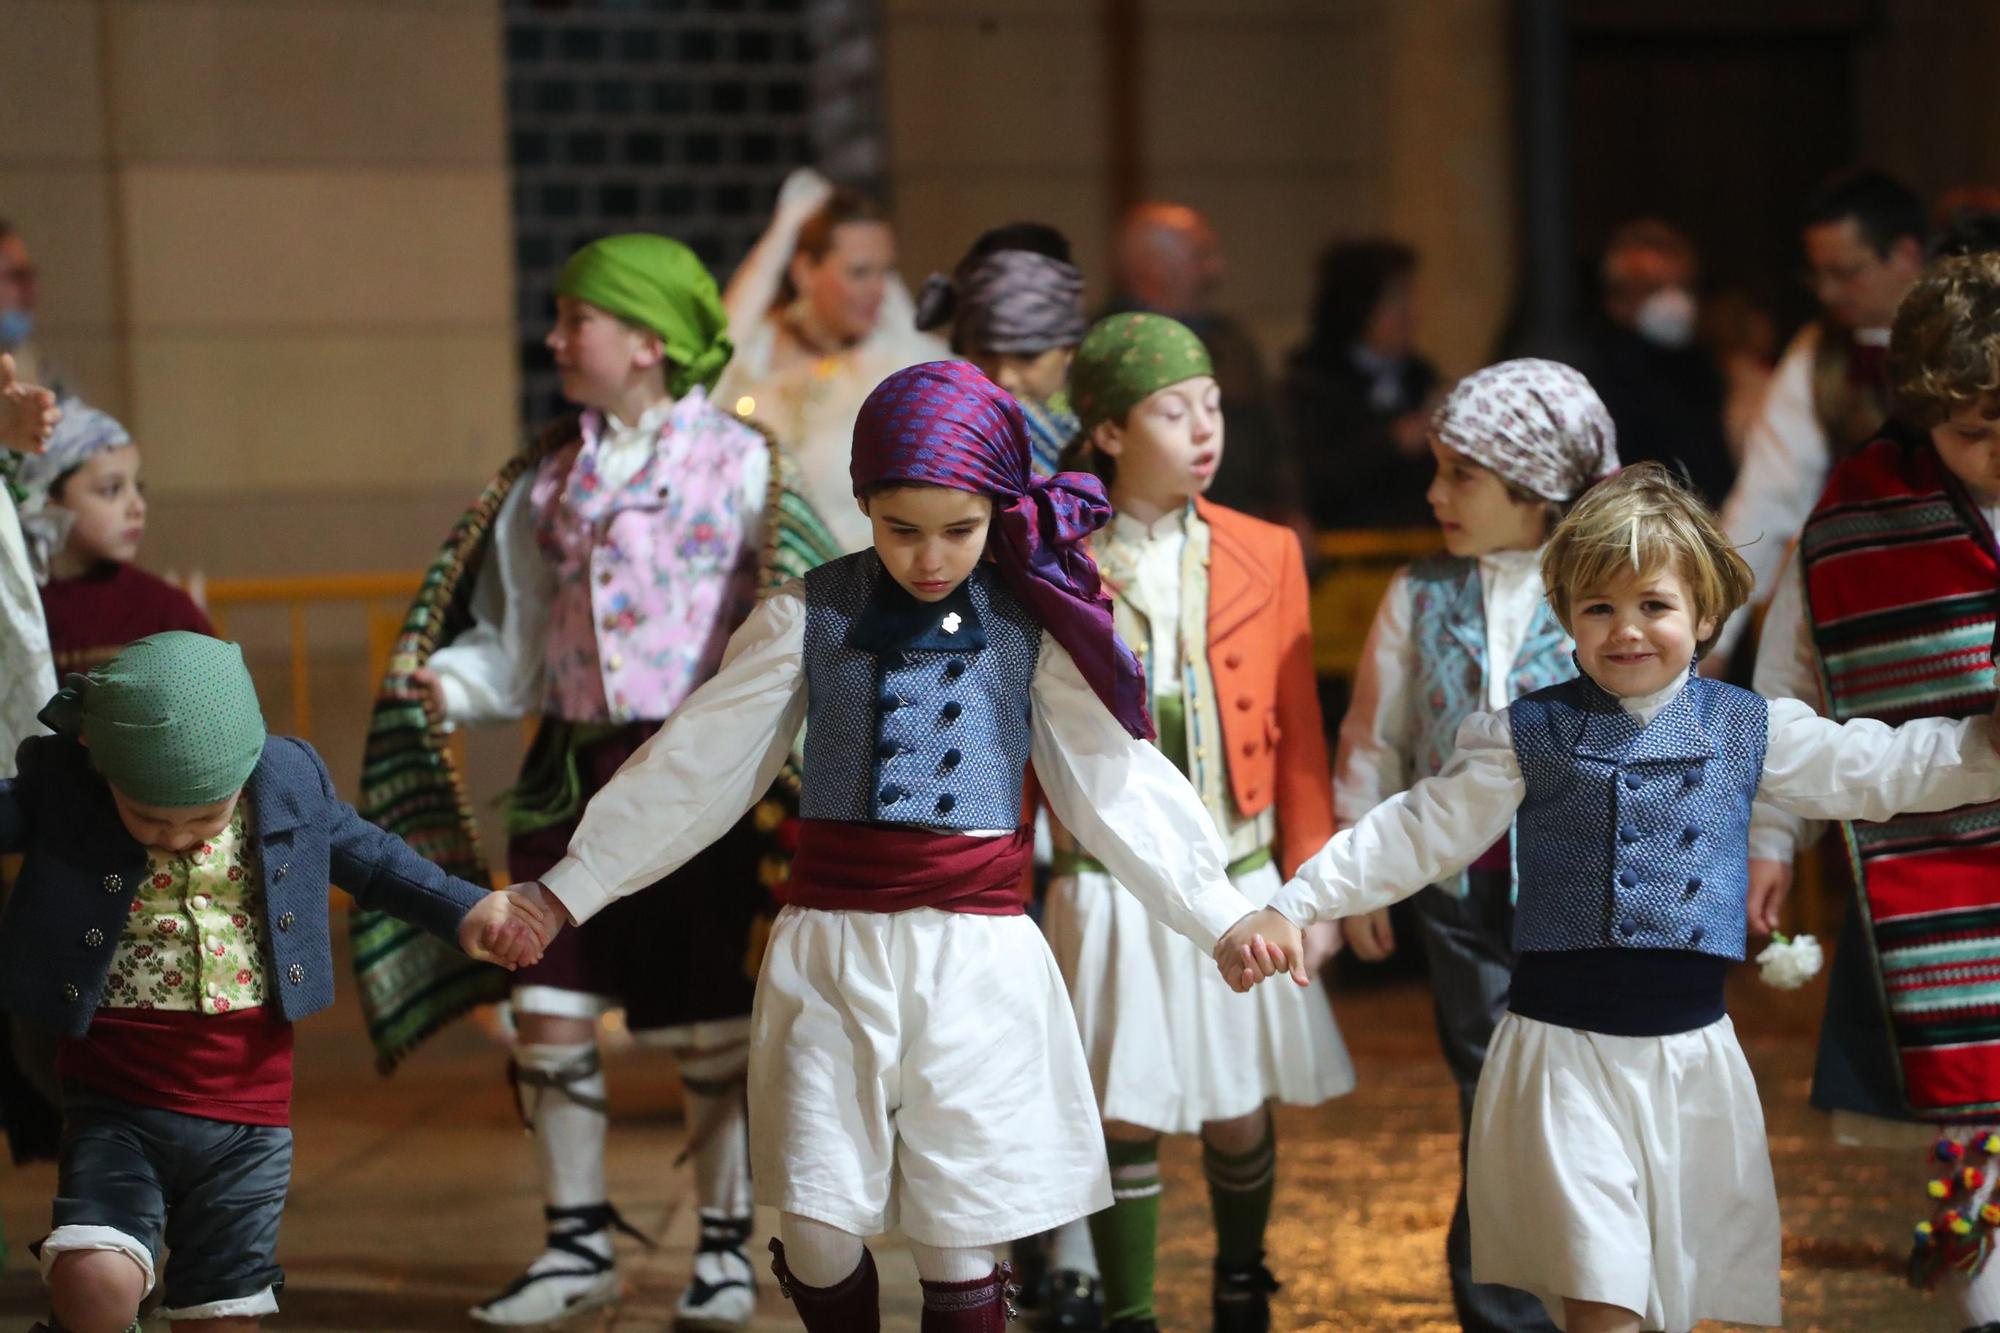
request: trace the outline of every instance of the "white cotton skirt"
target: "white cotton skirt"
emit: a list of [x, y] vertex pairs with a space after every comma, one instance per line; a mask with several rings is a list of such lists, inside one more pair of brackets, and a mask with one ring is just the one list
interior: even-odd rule
[[749, 1077], [752, 1170], [758, 1202], [863, 1236], [898, 1230], [911, 1240], [938, 1247], [984, 1247], [1048, 1230], [1109, 1206], [1112, 1200], [1102, 1130], [1063, 981], [1040, 931], [1026, 916], [984, 916], [927, 909], [887, 913], [784, 908], [773, 926], [755, 995]]
[[1478, 1086], [1468, 1143], [1467, 1180], [1473, 1279], [1521, 1288], [1540, 1297], [1560, 1327], [1563, 1298], [1603, 1302], [1642, 1313], [1644, 1329], [1683, 1333], [1705, 1318], [1759, 1325], [1780, 1325], [1780, 1216], [1759, 1098], [1729, 1017], [1694, 1031], [1661, 1037], [1622, 1037], [1579, 1031], [1509, 1014], [1498, 1024]]
[[[1051, 886], [1043, 927], [1067, 983], [1103, 1118], [1171, 1133], [1194, 1133], [1206, 1122], [1245, 1116], [1270, 1100], [1313, 1106], [1353, 1090], [1354, 1070], [1320, 981], [1302, 989], [1283, 976], [1268, 979], [1247, 994], [1232, 992], [1209, 955], [1153, 918], [1133, 895], [1106, 874], [1085, 871]], [[1234, 879], [1235, 885], [1255, 907], [1266, 904], [1282, 883], [1274, 866], [1267, 866]]]

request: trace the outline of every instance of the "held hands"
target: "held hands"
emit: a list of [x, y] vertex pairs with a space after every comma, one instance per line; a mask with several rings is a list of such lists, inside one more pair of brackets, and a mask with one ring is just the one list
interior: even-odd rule
[[1395, 951], [1395, 937], [1388, 907], [1357, 916], [1342, 918], [1338, 924], [1356, 957], [1364, 961], [1380, 961], [1390, 956]]
[[1746, 906], [1746, 918], [1749, 929], [1755, 934], [1770, 935], [1778, 930], [1783, 907], [1793, 882], [1794, 867], [1791, 861], [1751, 858], [1748, 863], [1748, 890]]
[[421, 704], [432, 726], [440, 726], [446, 721], [445, 694], [441, 679], [429, 667], [420, 667], [410, 673], [407, 678], [408, 694]]
[[1225, 979], [1238, 993], [1246, 992], [1263, 980], [1286, 971], [1300, 987], [1310, 983], [1301, 931], [1288, 918], [1268, 907], [1245, 916], [1225, 932], [1212, 953]]
[[568, 918], [567, 910], [537, 882], [528, 882], [490, 893], [470, 910], [459, 926], [458, 941], [462, 951], [477, 961], [494, 963], [511, 970], [536, 963]]
[[45, 449], [50, 435], [61, 416], [53, 392], [39, 386], [21, 383], [17, 378], [13, 357], [0, 354], [0, 446], [20, 453], [41, 453]]

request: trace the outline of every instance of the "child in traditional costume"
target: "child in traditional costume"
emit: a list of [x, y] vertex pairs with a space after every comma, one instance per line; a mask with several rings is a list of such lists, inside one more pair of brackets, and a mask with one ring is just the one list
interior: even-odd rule
[[1059, 471], [1062, 453], [1077, 432], [1077, 421], [1069, 406], [1064, 384], [1072, 356], [1088, 325], [1083, 312], [1083, 276], [1071, 260], [1070, 242], [1059, 230], [1042, 224], [1018, 223], [989, 230], [977, 239], [951, 275], [932, 274], [919, 293], [915, 322], [920, 330], [949, 326], [951, 351], [968, 359], [1019, 402], [1030, 436], [1032, 466], [1039, 476]]
[[[508, 811], [510, 877], [532, 881], [560, 860], [587, 801], [717, 667], [726, 641], [754, 603], [782, 470], [767, 439], [709, 401], [708, 391], [731, 354], [713, 279], [685, 246], [661, 236], [621, 235], [594, 242], [570, 258], [557, 283], [558, 320], [547, 341], [580, 417], [555, 426], [532, 457], [513, 468], [470, 588], [470, 624], [450, 616], [465, 569], [429, 581], [390, 672], [410, 682], [449, 725], [542, 718]], [[608, 1199], [604, 1157], [609, 1103], [595, 1034], [598, 1016], [617, 1006], [640, 1043], [672, 1051], [687, 1094], [700, 1242], [676, 1317], [685, 1328], [738, 1328], [750, 1319], [756, 1297], [747, 1245], [752, 1217], [744, 1096], [757, 932], [774, 911], [759, 875], [765, 842], [751, 818], [739, 819], [662, 891], [634, 897], [557, 942], [539, 964], [513, 976], [514, 1080], [534, 1140], [547, 1220], [547, 1246], [519, 1278], [472, 1313], [487, 1325], [528, 1326], [619, 1299], [613, 1229], [630, 1231]], [[404, 765], [381, 753], [384, 787], [403, 786]]]
[[[1043, 224], [1015, 223], [990, 230], [978, 237], [950, 276], [934, 272], [918, 294], [917, 328], [928, 330], [949, 326], [951, 351], [966, 358], [1016, 399], [1028, 429], [1033, 472], [1045, 476], [1059, 471], [1061, 453], [1077, 431], [1064, 386], [1071, 357], [1088, 324], [1082, 308], [1083, 282], [1062, 232]], [[1087, 1224], [1079, 1219], [1043, 1236], [1024, 1238], [1011, 1249], [1023, 1291], [1021, 1305], [1039, 1327], [1055, 1330], [1095, 1330], [1101, 1322], [1099, 1275]], [[1051, 849], [1045, 812], [1036, 811], [1035, 890], [1047, 885]]]
[[[2000, 597], [2000, 290], [2000, 255], [1946, 259], [1929, 268], [1899, 308], [1888, 351], [1895, 413], [1882, 437], [1835, 466], [1772, 601], [1754, 678], [1760, 694], [1808, 699], [1834, 720], [1956, 718], [1985, 713], [1997, 702], [1992, 648]], [[2000, 959], [1999, 805], [1988, 803], [1936, 815], [1904, 815], [1878, 824], [1844, 823], [1840, 843], [1857, 893], [1835, 952], [1812, 1092], [1812, 1103], [1832, 1112], [1835, 1138], [1852, 1144], [1922, 1143], [1931, 1193], [1912, 1257], [1911, 1280], [1926, 1287], [1941, 1280], [1959, 1306], [1959, 1327], [2000, 1333], [2000, 1268], [1989, 1260], [1999, 1216], [1984, 1211], [2000, 1161], [1990, 1131], [2000, 1120], [2000, 996], [1989, 979]], [[1795, 822], [1768, 849], [1751, 849], [1775, 871], [1788, 873], [1801, 831]]]
[[1639, 464], [1588, 490], [1556, 529], [1543, 558], [1544, 583], [1558, 619], [1574, 638], [1581, 675], [1462, 722], [1451, 762], [1336, 835], [1252, 922], [1300, 922], [1372, 911], [1458, 873], [1513, 829], [1520, 887], [1510, 1011], [1498, 1026], [1476, 1096], [1467, 1152], [1472, 1278], [1532, 1291], [1570, 1333], [1688, 1330], [1703, 1319], [1778, 1325], [1781, 1225], [1756, 1087], [1723, 1007], [1723, 980], [1744, 952], [1749, 834], [1753, 801], [1816, 818], [1873, 819], [2000, 798], [1999, 716], [1916, 720], [1896, 730], [1866, 719], [1836, 725], [1794, 700], [1770, 700], [1693, 674], [1694, 661], [1752, 586], [1749, 573], [1699, 500], [1656, 464]]
[[57, 669], [65, 673], [86, 671], [111, 657], [126, 644], [155, 633], [177, 630], [214, 634], [209, 618], [183, 589], [133, 564], [144, 533], [147, 507], [140, 475], [140, 452], [124, 427], [108, 414], [70, 398], [44, 452], [23, 459], [14, 482], [23, 493], [22, 522], [37, 575]]
[[1109, 516], [1100, 484], [1088, 475], [1032, 479], [1019, 406], [971, 365], [934, 362], [891, 375], [869, 398], [856, 423], [851, 484], [876, 533], [875, 548], [825, 565], [766, 600], [732, 642], [726, 663], [592, 803], [565, 860], [541, 878], [577, 921], [677, 867], [725, 830], [771, 781], [805, 723], [802, 818], [786, 906], [772, 932], [758, 989], [752, 1052], [753, 1159], [759, 1199], [782, 1211], [775, 1271], [808, 1329], [856, 1333], [878, 1327], [876, 1273], [864, 1238], [894, 1227], [911, 1240], [925, 1289], [925, 1330], [1001, 1330], [1008, 1315], [1008, 1273], [994, 1247], [1107, 1207], [1112, 1195], [1087, 1068], [1058, 971], [1018, 891], [1031, 840], [1022, 820], [1023, 771], [1030, 760], [1053, 808], [1122, 881], [1244, 987], [1280, 969], [1302, 974], [1297, 932], [1281, 921], [1263, 938], [1241, 929], [1250, 906], [1226, 879], [1226, 856], [1187, 781], [1149, 745], [1144, 674], [1117, 635], [1084, 539]]
[[290, 1176], [293, 1025], [334, 999], [327, 902], [336, 883], [360, 901], [401, 916], [475, 957], [512, 967], [535, 959], [561, 919], [539, 907], [450, 877], [335, 798], [323, 762], [304, 741], [268, 737], [238, 646], [195, 633], [171, 632], [141, 639], [86, 676], [71, 676], [42, 716], [55, 733], [22, 744], [17, 777], [0, 783], [0, 851], [26, 854], [0, 923], [0, 1008], [59, 1033], [65, 1128], [52, 1230], [38, 1248], [58, 1327], [68, 1333], [116, 1333], [131, 1325], [166, 1244], [164, 1314], [181, 1330], [251, 1327], [278, 1308], [275, 1245]]
[[[1260, 906], [1333, 832], [1327, 754], [1312, 662], [1303, 554], [1291, 531], [1199, 499], [1223, 459], [1224, 424], [1209, 355], [1193, 332], [1162, 315], [1124, 313], [1092, 327], [1071, 366], [1070, 389], [1082, 426], [1071, 457], [1106, 480], [1114, 513], [1091, 543], [1113, 601], [1115, 625], [1143, 664], [1161, 751], [1191, 782], [1224, 841], [1231, 883]], [[1269, 1102], [1315, 1105], [1352, 1090], [1353, 1070], [1321, 986], [1262, 988], [1247, 1001], [1232, 994], [1204, 954], [1156, 922], [1099, 860], [1072, 848], [1058, 857], [1047, 909], [1048, 938], [1069, 987], [1107, 1136], [1115, 1202], [1090, 1220], [1104, 1282], [1105, 1314], [1114, 1333], [1154, 1329], [1154, 1273], [1160, 1205], [1159, 1142], [1162, 1134], [1200, 1134], [1217, 1244], [1212, 1287], [1214, 1327], [1227, 1333], [1263, 1333], [1276, 1283], [1264, 1263], [1264, 1235], [1276, 1181], [1277, 1153]], [[1337, 926], [1315, 925], [1307, 957], [1322, 963], [1338, 941]]]
[[[1333, 795], [1335, 819], [1344, 827], [1450, 762], [1460, 723], [1473, 712], [1504, 709], [1513, 699], [1574, 676], [1573, 644], [1544, 597], [1540, 562], [1551, 530], [1570, 502], [1618, 467], [1613, 420], [1586, 379], [1568, 366], [1525, 358], [1485, 368], [1459, 382], [1432, 418], [1430, 441], [1436, 471], [1427, 496], [1447, 551], [1398, 570], [1378, 608], [1360, 658], [1351, 703], [1340, 730]], [[1515, 957], [1513, 859], [1504, 837], [1488, 854], [1411, 901], [1428, 965], [1439, 1042], [1460, 1093], [1461, 1147], [1492, 1033], [1505, 1012]], [[1541, 1303], [1527, 1293], [1477, 1284], [1470, 1277], [1469, 1224], [1462, 1178], [1445, 1248], [1454, 1301], [1462, 1327], [1489, 1333], [1526, 1333], [1550, 1328]], [[1357, 957], [1377, 961], [1395, 948], [1387, 908], [1340, 922]]]

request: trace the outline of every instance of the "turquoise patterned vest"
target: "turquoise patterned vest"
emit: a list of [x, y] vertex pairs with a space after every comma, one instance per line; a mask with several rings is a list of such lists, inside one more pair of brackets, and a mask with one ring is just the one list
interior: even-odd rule
[[[1409, 697], [1412, 710], [1413, 776], [1417, 780], [1439, 774], [1452, 755], [1459, 726], [1470, 714], [1483, 711], [1487, 637], [1479, 567], [1475, 559], [1442, 555], [1423, 558], [1409, 565], [1408, 580], [1412, 603], [1411, 630], [1415, 647], [1415, 679]], [[1508, 677], [1508, 697], [1515, 699], [1576, 676], [1572, 642], [1544, 600], [1539, 606]], [[1469, 886], [1464, 872], [1440, 887], [1462, 896]]]

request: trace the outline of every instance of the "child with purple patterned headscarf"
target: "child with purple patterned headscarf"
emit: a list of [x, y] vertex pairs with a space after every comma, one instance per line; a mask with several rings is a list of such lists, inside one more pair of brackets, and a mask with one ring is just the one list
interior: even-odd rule
[[782, 1213], [774, 1269], [808, 1329], [856, 1333], [879, 1327], [876, 1272], [863, 1238], [897, 1228], [911, 1241], [925, 1289], [924, 1329], [1001, 1331], [1009, 1314], [1008, 1270], [996, 1247], [1108, 1206], [1111, 1186], [1087, 1068], [1056, 966], [1018, 893], [1031, 842], [1021, 820], [1024, 769], [1030, 760], [1055, 811], [1164, 922], [1215, 955], [1238, 990], [1299, 963], [1298, 934], [1281, 930], [1275, 948], [1236, 929], [1251, 907], [1227, 880], [1224, 852], [1196, 795], [1173, 765], [1148, 744], [1143, 673], [1115, 633], [1085, 537], [1109, 515], [1101, 485], [1079, 473], [1032, 479], [1019, 406], [971, 365], [933, 362], [890, 375], [859, 413], [851, 469], [856, 496], [874, 531], [875, 547], [822, 566], [768, 598], [731, 642], [725, 663], [591, 804], [566, 857], [542, 882], [576, 920], [659, 878], [715, 837], [769, 785], [805, 725], [800, 829], [787, 898], [764, 955], [752, 1035], [753, 1167], [759, 1199]]

